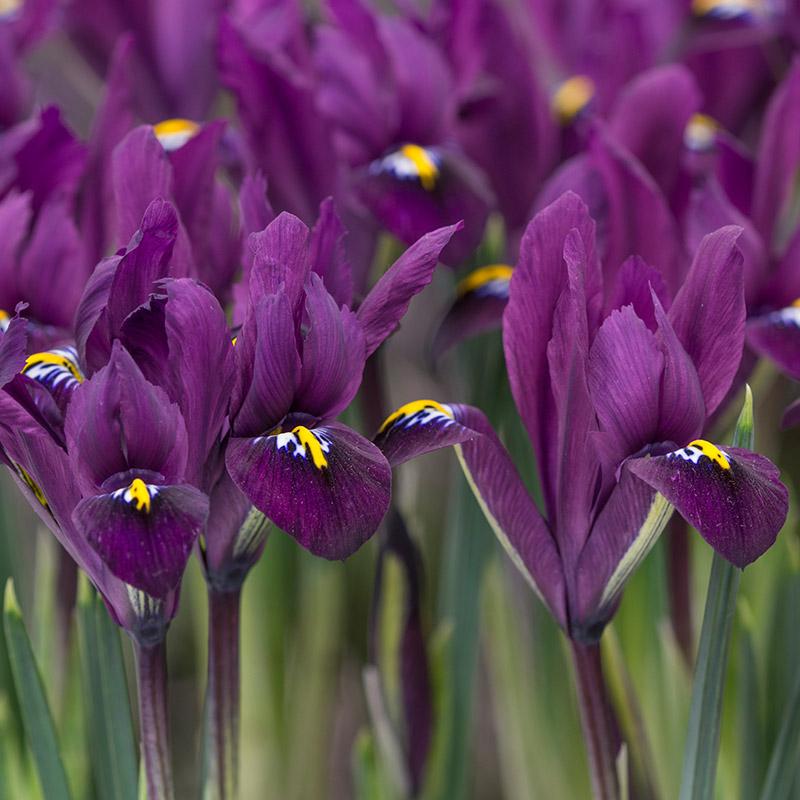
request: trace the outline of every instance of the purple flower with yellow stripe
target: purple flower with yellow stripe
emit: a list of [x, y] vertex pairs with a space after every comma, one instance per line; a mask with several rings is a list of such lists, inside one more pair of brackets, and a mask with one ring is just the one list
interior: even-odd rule
[[[430, 447], [454, 443], [465, 472], [491, 526], [523, 575], [567, 632], [577, 641], [595, 641], [616, 609], [625, 583], [657, 539], [675, 507], [719, 553], [741, 568], [752, 562], [773, 543], [788, 510], [788, 492], [778, 479], [777, 469], [764, 457], [736, 448], [719, 448], [699, 438], [709, 415], [719, 406], [736, 374], [743, 346], [745, 319], [741, 254], [735, 244], [740, 230], [726, 227], [704, 238], [686, 280], [673, 300], [662, 284], [656, 292], [655, 272], [638, 258], [625, 263], [616, 286], [605, 287], [595, 247], [594, 224], [580, 198], [568, 193], [537, 215], [528, 227], [510, 283], [510, 295], [503, 319], [504, 348], [513, 395], [536, 454], [544, 506], [543, 514], [529, 495], [508, 453], [481, 412], [471, 407], [430, 403], [409, 406], [388, 419], [376, 440], [392, 465]], [[481, 435], [459, 441], [464, 428]]]
[[[335, 270], [328, 270], [325, 280], [312, 268], [311, 255], [322, 253], [321, 244], [341, 229], [337, 219], [329, 215], [311, 232], [297, 217], [284, 213], [250, 241], [254, 252], [245, 320], [235, 342], [236, 377], [230, 404], [231, 436], [227, 444], [226, 465], [231, 478], [255, 507], [315, 555], [340, 560], [352, 554], [375, 532], [389, 505], [392, 470], [378, 447], [334, 418], [348, 406], [360, 386], [365, 361], [397, 325], [411, 298], [430, 281], [441, 251], [459, 226], [449, 226], [424, 235], [390, 267], [355, 311], [335, 299], [326, 284], [337, 285]], [[326, 266], [315, 258], [315, 269]]]

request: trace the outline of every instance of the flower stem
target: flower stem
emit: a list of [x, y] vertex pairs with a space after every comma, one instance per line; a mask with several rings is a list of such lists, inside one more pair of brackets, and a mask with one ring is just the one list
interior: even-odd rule
[[237, 796], [238, 786], [239, 714], [239, 624], [241, 589], [222, 591], [209, 585], [209, 624], [208, 677], [205, 713], [205, 751], [204, 800], [232, 800]]
[[134, 641], [138, 681], [139, 707], [141, 734], [141, 748], [148, 789], [148, 800], [174, 800], [174, 792], [170, 756], [167, 717], [167, 679], [165, 642], [162, 640], [154, 645], [147, 645]]
[[587, 748], [594, 800], [619, 800], [620, 790], [616, 767], [616, 758], [619, 736], [617, 732], [603, 676], [599, 643], [585, 644], [570, 640], [578, 691], [578, 697], [585, 743]]

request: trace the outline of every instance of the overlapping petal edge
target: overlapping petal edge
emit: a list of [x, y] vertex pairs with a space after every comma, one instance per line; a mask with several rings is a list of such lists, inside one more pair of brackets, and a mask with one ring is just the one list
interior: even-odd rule
[[325, 419], [318, 424], [297, 414], [298, 419], [284, 421], [285, 432], [276, 431], [262, 436], [230, 439], [225, 460], [231, 477], [256, 508], [313, 554], [332, 560], [344, 559], [353, 554], [375, 532], [388, 508], [391, 491], [391, 469], [385, 457], [375, 445], [340, 423]]
[[786, 519], [789, 499], [788, 490], [779, 480], [779, 471], [766, 457], [737, 447], [718, 448], [705, 441], [697, 441], [663, 456], [628, 460], [627, 465], [631, 471], [662, 494], [720, 555], [741, 569], [759, 558], [774, 542]]
[[453, 444], [467, 480], [495, 534], [514, 563], [529, 584], [562, 625], [566, 625], [566, 613], [563, 570], [556, 544], [551, 532], [523, 483], [511, 459], [483, 413], [475, 407], [458, 404], [442, 404], [431, 401], [419, 401], [404, 406], [388, 418], [374, 440], [382, 449], [393, 466], [420, 454]]
[[180, 582], [193, 545], [208, 515], [209, 509], [208, 498], [194, 487], [187, 485], [161, 486], [147, 483], [140, 478], [134, 478], [129, 484], [109, 493], [85, 498], [79, 502], [73, 513], [73, 520], [116, 577], [155, 598], [163, 600]]

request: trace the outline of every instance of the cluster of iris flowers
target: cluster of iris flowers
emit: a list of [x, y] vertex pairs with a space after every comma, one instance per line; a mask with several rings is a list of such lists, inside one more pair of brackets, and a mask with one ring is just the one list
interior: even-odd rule
[[[740, 572], [775, 544], [789, 513], [789, 493], [771, 459], [754, 451], [754, 406], [748, 381], [759, 391], [788, 391], [778, 373], [800, 380], [800, 12], [790, 2], [498, 2], [495, 0], [434, 0], [428, 9], [401, 2], [389, 14], [365, 2], [12, 0], [0, 6], [0, 460], [7, 466], [4, 507], [14, 507], [11, 481], [25, 497], [49, 536], [35, 538], [38, 562], [50, 551], [59, 564], [48, 577], [23, 568], [37, 524], [30, 513], [5, 531], [1, 573], [25, 587], [48, 645], [32, 644], [10, 579], [4, 603], [5, 640], [0, 659], [0, 796], [135, 798], [140, 790], [153, 800], [199, 791], [205, 799], [265, 796], [240, 772], [240, 749], [268, 750], [267, 739], [333, 726], [315, 765], [305, 764], [303, 737], [270, 746], [293, 766], [268, 791], [286, 797], [662, 797], [678, 789], [650, 749], [649, 734], [613, 621], [625, 589], [654, 547], [662, 590], [646, 624], [662, 627], [675, 654], [672, 673], [693, 684], [679, 792], [683, 799], [713, 797], [721, 732], [723, 693]], [[270, 579], [323, 582], [344, 569], [356, 611], [334, 611], [342, 592], [307, 591], [307, 615], [330, 621], [304, 639], [291, 628], [302, 616], [277, 594], [259, 595], [266, 629], [248, 626], [266, 651], [274, 726], [241, 739], [240, 601], [253, 567], [271, 561]], [[208, 662], [192, 668], [204, 688], [204, 712], [182, 736], [201, 742], [199, 764], [174, 770], [166, 645], [171, 624], [192, 613]], [[800, 688], [778, 701], [787, 709], [771, 751], [746, 761], [740, 796], [790, 797], [800, 739], [795, 720]], [[561, 719], [578, 707], [585, 746], [547, 750], [562, 763], [537, 762], [540, 723], [525, 722], [519, 669], [564, 660], [549, 676], [551, 697], [531, 699]], [[488, 630], [488, 680], [501, 778], [468, 755], [487, 735], [471, 710], [483, 593], [485, 614], [524, 633], [526, 645]], [[356, 619], [364, 685], [344, 680], [336, 713], [321, 707], [314, 687], [331, 660], [313, 659], [323, 641], [344, 659], [342, 619]], [[430, 451], [453, 448], [466, 482], [449, 486], [403, 467], [404, 487], [392, 495], [393, 468]], [[699, 644], [692, 563], [714, 554]], [[132, 726], [118, 627], [128, 635], [135, 660], [137, 712]], [[434, 636], [421, 551], [438, 567], [442, 598]], [[310, 686], [292, 694], [282, 674], [302, 659]], [[758, 419], [775, 457], [782, 454], [773, 413]], [[427, 330], [425, 347], [404, 351], [416, 327]], [[800, 400], [784, 411], [786, 430], [800, 422]], [[326, 744], [353, 755], [332, 769]], [[382, 346], [415, 304], [394, 349]], [[750, 723], [762, 684], [753, 670]]]

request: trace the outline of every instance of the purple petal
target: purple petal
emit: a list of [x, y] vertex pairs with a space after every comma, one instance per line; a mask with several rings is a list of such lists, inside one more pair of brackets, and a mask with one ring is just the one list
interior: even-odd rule
[[459, 282], [456, 288], [458, 297], [447, 313], [436, 333], [432, 347], [432, 357], [435, 362], [454, 345], [483, 332], [501, 327], [503, 314], [508, 302], [511, 276], [514, 268], [504, 265], [492, 265], [478, 269]]
[[456, 421], [462, 406], [443, 405], [431, 400], [422, 400], [406, 404], [389, 416], [373, 439], [373, 443], [379, 447], [391, 466], [394, 467], [418, 455], [473, 439], [478, 434]]
[[275, 294], [258, 298], [236, 341], [235, 349], [236, 380], [231, 401], [234, 433], [238, 436], [259, 434], [270, 430], [277, 425], [290, 409], [301, 374], [301, 362], [295, 344], [295, 323], [289, 299], [281, 290]]
[[620, 94], [615, 106], [610, 127], [618, 141], [643, 165], [659, 186], [666, 197], [670, 199], [679, 175], [685, 127], [691, 116], [700, 110], [702, 99], [693, 74], [681, 64], [671, 64], [648, 70], [632, 80]]
[[32, 212], [30, 205], [31, 196], [29, 193], [21, 194], [12, 191], [0, 201], [0, 309], [9, 314], [20, 298], [17, 275], [19, 260], [29, 228]]
[[262, 513], [253, 507], [249, 500], [232, 481], [226, 469], [211, 492], [209, 517], [204, 536], [204, 561], [209, 581], [220, 588], [228, 589], [240, 586], [242, 581], [263, 550], [271, 524]]
[[75, 314], [75, 337], [78, 353], [87, 375], [91, 375], [107, 363], [110, 356], [112, 339], [108, 319], [107, 303], [116, 271], [122, 256], [114, 256], [105, 259], [98, 264], [87, 283]]
[[309, 330], [303, 342], [301, 378], [293, 403], [293, 409], [318, 417], [334, 417], [346, 408], [358, 390], [366, 358], [364, 333], [354, 313], [347, 308], [340, 309], [334, 299], [327, 291], [320, 277], [314, 273], [310, 273], [306, 285], [306, 308], [309, 324]]
[[669, 318], [679, 339], [694, 363], [699, 376], [705, 400], [707, 417], [714, 412], [731, 385], [741, 359], [745, 330], [745, 309], [743, 279], [743, 257], [735, 242], [742, 229], [729, 226], [705, 237], [695, 255], [690, 271], [669, 312]]
[[355, 191], [360, 200], [387, 230], [406, 244], [411, 244], [426, 232], [463, 220], [465, 228], [442, 250], [441, 261], [456, 268], [473, 254], [481, 240], [489, 212], [494, 205], [494, 198], [487, 179], [479, 169], [463, 155], [444, 148], [424, 148], [411, 143], [373, 162], [356, 180]]
[[304, 289], [307, 275], [311, 268], [309, 257], [309, 229], [300, 219], [291, 214], [284, 212], [268, 225], [264, 231], [250, 236], [250, 245], [254, 254], [250, 283], [250, 296], [254, 299], [262, 295], [273, 295], [282, 284], [291, 304], [294, 318], [299, 319], [301, 314]]
[[26, 343], [27, 339], [26, 320], [16, 315], [11, 319], [0, 320], [0, 329], [3, 333], [0, 337], [0, 388], [8, 383], [24, 367], [26, 360]]
[[511, 559], [528, 583], [549, 609], [558, 623], [566, 627], [565, 586], [562, 563], [555, 541], [547, 524], [526, 489], [511, 459], [483, 414], [477, 409], [466, 406], [451, 406], [456, 413], [459, 423], [482, 435], [456, 446], [456, 451], [468, 481], [491, 527]]
[[615, 610], [626, 583], [653, 546], [672, 514], [673, 508], [647, 484], [623, 468], [620, 481], [613, 490], [593, 526], [588, 540], [580, 556], [577, 569], [577, 599], [570, 633], [584, 641], [596, 641]]
[[662, 372], [664, 367], [664, 356], [659, 352], [655, 336], [638, 317], [631, 306], [625, 306], [619, 311], [613, 311], [600, 328], [590, 351], [587, 373], [588, 385], [603, 435], [605, 462], [613, 466], [612, 471], [628, 456], [634, 454], [651, 441], [657, 429]]
[[654, 294], [653, 298], [658, 329], [657, 337], [664, 356], [664, 370], [661, 388], [659, 420], [658, 429], [654, 436], [654, 441], [686, 441], [699, 435], [707, 419], [705, 402], [699, 377], [696, 369], [690, 357], [680, 342], [662, 306]]
[[770, 359], [788, 376], [796, 380], [800, 380], [800, 306], [793, 305], [778, 311], [752, 318], [747, 325], [747, 344], [760, 355]]
[[30, 315], [40, 322], [60, 327], [70, 327], [88, 276], [87, 266], [84, 260], [79, 231], [72, 220], [70, 205], [64, 197], [60, 196], [44, 203], [40, 211], [27, 246], [20, 260], [18, 277], [20, 294], [31, 306]]
[[657, 327], [652, 296], [653, 291], [667, 310], [671, 304], [671, 299], [660, 271], [648, 266], [639, 256], [631, 256], [623, 264], [618, 273], [608, 310], [619, 309], [626, 305], [632, 305], [638, 317], [643, 320], [650, 330], [655, 331]]
[[557, 440], [556, 510], [549, 515], [549, 522], [558, 533], [562, 557], [565, 563], [577, 557], [589, 532], [589, 519], [599, 464], [594, 452], [585, 446], [593, 431], [597, 430], [597, 422], [587, 383], [588, 341], [588, 327], [584, 281], [586, 270], [586, 252], [579, 230], [568, 232], [564, 245], [564, 260], [567, 266], [568, 282], [557, 304], [553, 317], [553, 335], [547, 346], [547, 357], [556, 412]]
[[27, 358], [21, 372], [28, 378], [37, 382], [46, 388], [59, 408], [63, 418], [75, 391], [85, 379], [78, 357], [76, 349], [70, 346], [66, 346], [49, 351], [33, 354]]
[[567, 193], [538, 214], [528, 226], [521, 245], [519, 262], [511, 279], [509, 302], [503, 317], [503, 340], [511, 387], [515, 402], [532, 442], [539, 467], [547, 509], [554, 509], [557, 468], [556, 458], [557, 450], [554, 434], [556, 423], [556, 409], [551, 392], [550, 373], [547, 358], [547, 345], [552, 337], [554, 310], [567, 280], [564, 262], [564, 240], [573, 227], [580, 231], [588, 257], [592, 259], [595, 227], [582, 200], [574, 193]]
[[146, 470], [163, 475], [168, 480], [181, 481], [186, 468], [188, 446], [185, 425], [178, 406], [171, 403], [164, 390], [147, 382], [131, 357], [116, 341], [108, 365], [76, 389], [68, 409], [65, 426], [68, 450], [85, 494], [92, 494], [111, 476], [134, 469]]
[[347, 232], [336, 212], [332, 198], [327, 198], [320, 206], [320, 216], [312, 231], [309, 246], [309, 258], [313, 270], [323, 278], [326, 288], [339, 306], [352, 306], [354, 287], [352, 273], [345, 250], [343, 240]]
[[800, 156], [800, 143], [793, 133], [800, 125], [800, 62], [796, 58], [790, 69], [772, 96], [764, 118], [758, 151], [756, 181], [754, 189], [753, 221], [771, 250], [776, 243], [775, 238], [778, 231], [782, 208], [790, 200]]
[[740, 448], [729, 447], [722, 450], [702, 440], [697, 440], [685, 447], [663, 456], [628, 461], [630, 470], [662, 494], [720, 555], [741, 569], [756, 560], [773, 544], [788, 514], [788, 489], [779, 481], [777, 468], [765, 457]]
[[462, 224], [458, 223], [425, 234], [407, 250], [385, 273], [374, 286], [356, 312], [366, 337], [366, 356], [371, 355], [383, 341], [395, 328], [408, 307], [411, 298], [424, 288], [431, 280], [441, 251], [455, 232], [461, 229]]
[[180, 406], [187, 428], [189, 451], [186, 480], [201, 487], [201, 470], [213, 447], [219, 439], [226, 416], [234, 379], [234, 355], [225, 314], [216, 299], [206, 287], [191, 279], [164, 280], [159, 286], [167, 301], [156, 308], [142, 310], [142, 317], [154, 317], [155, 332], [144, 328], [145, 319], [133, 332], [130, 316], [123, 329], [133, 355], [148, 380], [164, 388], [171, 400]]
[[78, 503], [73, 514], [74, 522], [117, 578], [155, 598], [162, 599], [180, 583], [192, 546], [208, 515], [208, 498], [191, 485], [162, 486], [144, 483], [141, 478], [135, 478], [131, 483], [108, 494], [85, 498]]
[[147, 301], [154, 288], [155, 281], [168, 276], [178, 227], [178, 220], [173, 206], [159, 197], [148, 205], [138, 230], [133, 237], [114, 274], [108, 296], [108, 322], [111, 335], [118, 335], [126, 316]]
[[233, 438], [229, 443], [226, 461], [232, 479], [259, 510], [313, 554], [332, 560], [350, 557], [375, 532], [389, 506], [391, 483], [391, 468], [378, 448], [353, 431], [336, 422], [327, 421], [312, 430], [300, 425], [284, 433], [250, 439]]

